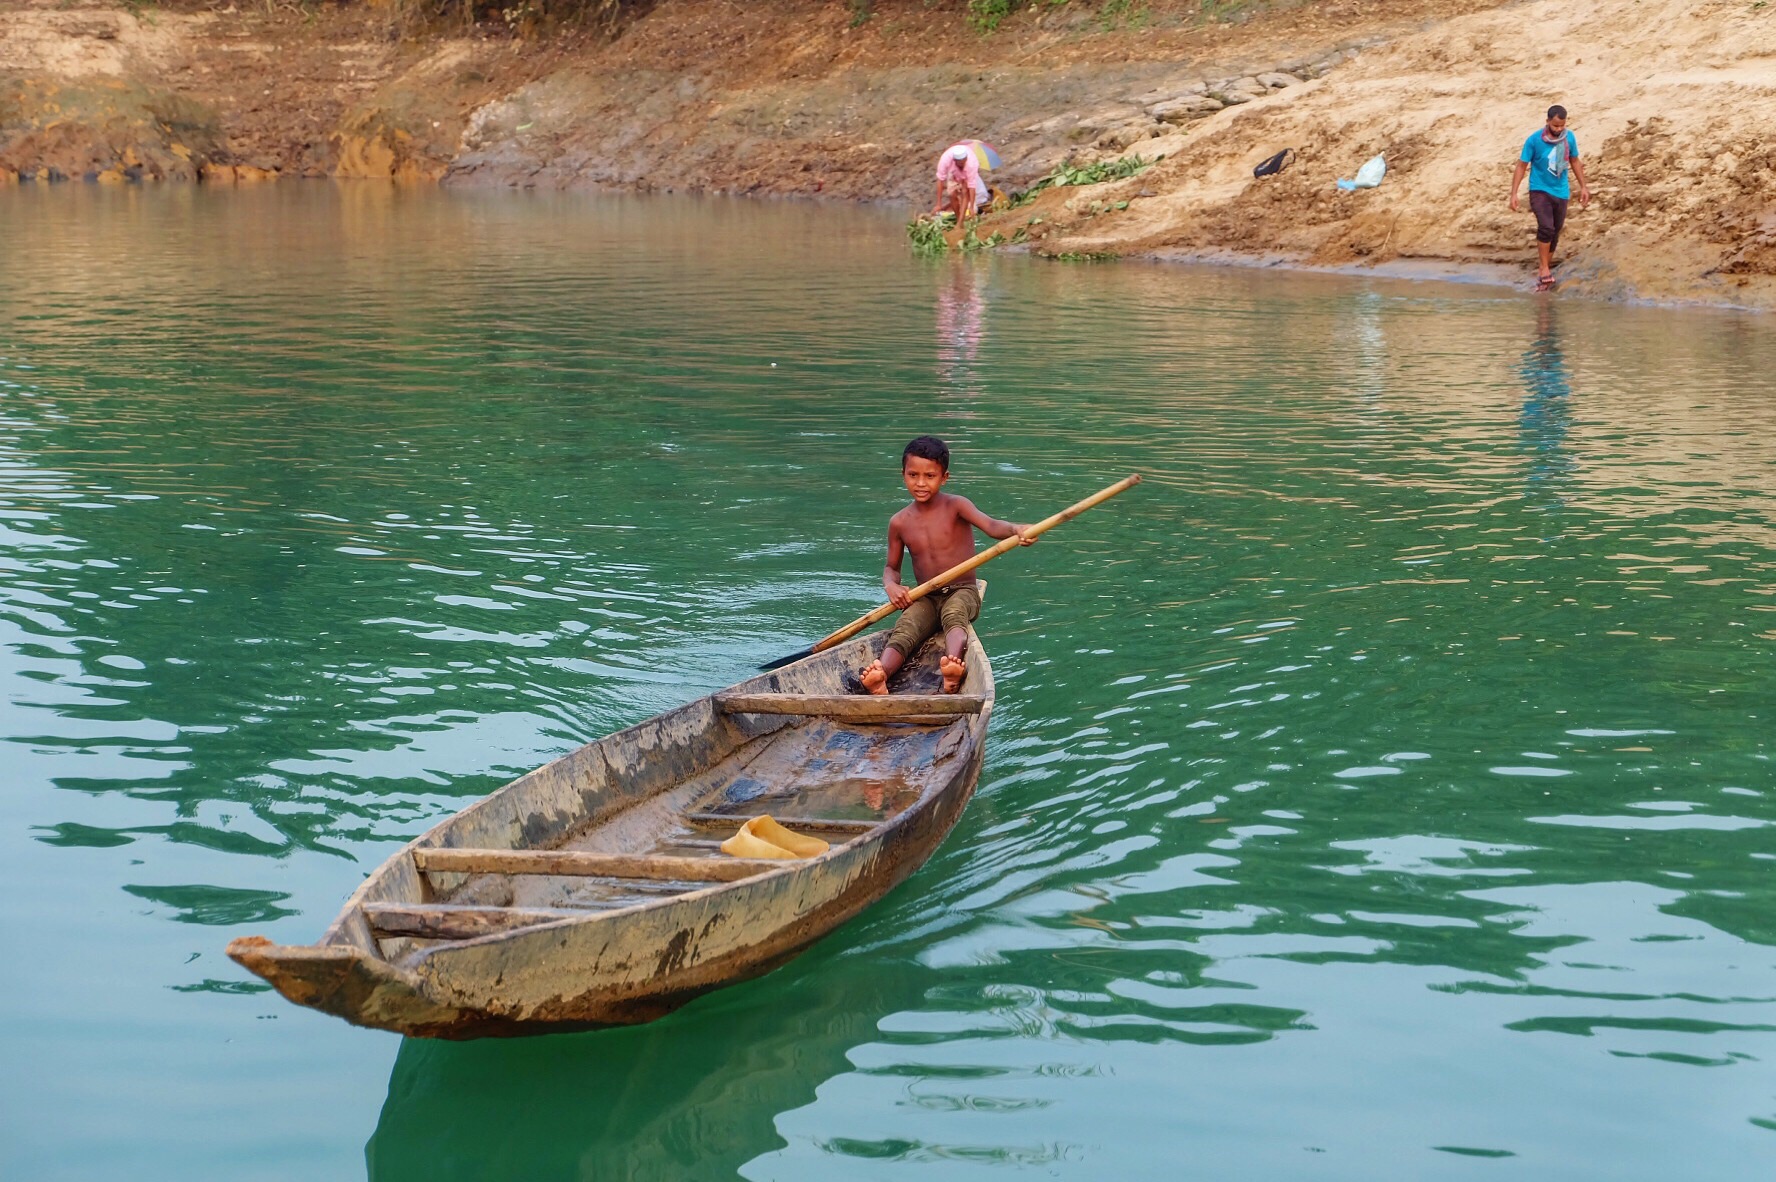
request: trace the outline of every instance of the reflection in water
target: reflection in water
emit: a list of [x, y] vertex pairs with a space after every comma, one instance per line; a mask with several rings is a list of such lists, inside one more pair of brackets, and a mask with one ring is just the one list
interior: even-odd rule
[[1381, 297], [1375, 293], [1363, 293], [1350, 301], [1349, 346], [1352, 352], [1357, 379], [1355, 392], [1364, 404], [1372, 404], [1386, 392], [1390, 359]]
[[779, 1114], [812, 1102], [819, 1086], [848, 1067], [847, 1054], [875, 1035], [877, 1021], [900, 1005], [915, 1005], [929, 973], [885, 974], [859, 957], [835, 958], [813, 952], [821, 971], [770, 985], [752, 983], [705, 998], [655, 1024], [580, 1035], [458, 1043], [403, 1040], [377, 1127], [366, 1148], [370, 1182], [480, 1182], [493, 1177], [534, 1181], [617, 1178], [641, 1182], [736, 1177], [744, 1164], [785, 1144], [774, 1123]]
[[1566, 442], [1571, 424], [1571, 381], [1557, 326], [1555, 301], [1537, 301], [1537, 334], [1522, 356], [1519, 369], [1526, 391], [1519, 418], [1521, 444], [1529, 460], [1526, 476], [1526, 499], [1548, 508], [1559, 507], [1565, 483], [1577, 465]]
[[983, 378], [978, 369], [978, 360], [985, 333], [984, 265], [979, 260], [949, 260], [945, 281], [938, 290], [936, 311], [938, 375], [940, 387], [958, 393], [976, 393], [982, 388]]
[[[1527, 351], [1516, 295], [1240, 271], [910, 260], [893, 218], [740, 204], [395, 193], [373, 187], [285, 186], [263, 192], [0, 190], [11, 254], [0, 278], [0, 670], [0, 856], [9, 934], [42, 953], [0, 965], [6, 1170], [38, 1178], [350, 1177], [366, 1142], [375, 1177], [988, 1177], [1010, 1163], [1065, 1177], [1460, 1177], [1463, 1165], [1530, 1178], [1755, 1177], [1776, 1121], [1776, 895], [1772, 894], [1768, 650], [1776, 635], [1776, 483], [1768, 460], [1776, 334], [1764, 321], [1559, 302]], [[220, 957], [230, 935], [312, 940], [365, 871], [439, 816], [575, 743], [712, 690], [872, 606], [901, 443], [929, 429], [956, 447], [960, 490], [1002, 513], [1034, 516], [1135, 469], [1143, 488], [1004, 562], [981, 623], [1001, 684], [980, 793], [928, 868], [803, 958], [646, 1028], [515, 1043], [403, 1044], [288, 1007]]]

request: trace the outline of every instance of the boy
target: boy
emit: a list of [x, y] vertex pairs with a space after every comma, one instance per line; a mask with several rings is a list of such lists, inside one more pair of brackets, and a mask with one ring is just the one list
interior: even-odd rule
[[981, 601], [972, 571], [918, 601], [910, 600], [900, 578], [903, 551], [911, 553], [916, 584], [923, 583], [975, 555], [974, 529], [998, 540], [1018, 536], [1024, 546], [1035, 541], [1023, 536], [1024, 526], [986, 516], [965, 498], [940, 491], [948, 478], [949, 450], [941, 440], [927, 435], [912, 440], [902, 452], [903, 480], [913, 502], [891, 517], [883, 585], [889, 599], [902, 613], [880, 657], [861, 672], [860, 681], [871, 694], [886, 694], [888, 681], [912, 653], [941, 626], [945, 635], [946, 653], [940, 660], [943, 693], [957, 693], [967, 671], [964, 656], [968, 624], [978, 617]]

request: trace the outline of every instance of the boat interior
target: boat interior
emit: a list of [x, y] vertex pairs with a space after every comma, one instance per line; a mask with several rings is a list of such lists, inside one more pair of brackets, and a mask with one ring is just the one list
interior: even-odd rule
[[[806, 692], [754, 692], [760, 678], [713, 696], [712, 728], [731, 718], [746, 731], [702, 768], [632, 799], [621, 808], [519, 843], [472, 842], [497, 848], [458, 848], [478, 826], [466, 823], [460, 836], [448, 831], [476, 811], [464, 811], [412, 851], [411, 871], [396, 872], [386, 889], [363, 890], [340, 918], [360, 943], [368, 935], [383, 958], [398, 963], [448, 943], [655, 903], [782, 867], [783, 861], [730, 856], [720, 848], [747, 820], [762, 815], [836, 848], [868, 837], [948, 783], [956, 773], [955, 759], [972, 753], [983, 706], [990, 700], [991, 672], [977, 642], [971, 640], [968, 675], [957, 695], [941, 695], [940, 640], [934, 637], [897, 674], [886, 697], [847, 692], [845, 673], [884, 638], [879, 634], [834, 653], [837, 661], [813, 662], [786, 683]], [[369, 931], [351, 921], [355, 909]]]

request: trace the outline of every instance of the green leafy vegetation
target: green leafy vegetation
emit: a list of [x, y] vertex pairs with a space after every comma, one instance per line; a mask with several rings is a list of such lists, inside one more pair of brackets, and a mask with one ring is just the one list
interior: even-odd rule
[[1137, 28], [1146, 24], [1150, 12], [1145, 0], [1105, 0], [1098, 11], [1098, 21], [1100, 28], [1107, 32], [1120, 28]]
[[997, 231], [991, 233], [984, 239], [977, 236], [975, 226], [969, 225], [956, 249], [965, 253], [970, 253], [994, 248], [1011, 243], [1021, 242], [1024, 237], [1023, 231], [1019, 230], [1009, 239]]
[[1119, 212], [1128, 209], [1131, 204], [1128, 200], [1113, 202], [1092, 202], [1084, 209], [1084, 216], [1088, 218], [1112, 212]]
[[1028, 189], [1012, 197], [1009, 203], [1011, 209], [1030, 203], [1043, 190], [1053, 187], [1084, 186], [1131, 177], [1164, 159], [1163, 155], [1151, 161], [1136, 154], [1109, 161], [1102, 161], [1083, 166], [1067, 162], [1063, 163]]
[[[1005, 20], [1020, 9], [1057, 8], [1068, 4], [1071, 0], [969, 0], [966, 11], [967, 20], [974, 29], [983, 34], [992, 33]], [[1146, 24], [1150, 14], [1147, 0], [1101, 0], [1095, 11], [1096, 24], [1106, 33], [1121, 28], [1138, 28]], [[1248, 0], [1200, 0], [1206, 14], [1212, 7], [1238, 7]], [[1084, 9], [1086, 4], [1080, 3], [1079, 8]]]
[[1062, 164], [1049, 176], [1053, 184], [1068, 186], [1083, 186], [1131, 177], [1151, 166], [1164, 157], [1149, 160], [1135, 154], [1126, 157], [1079, 166], [1069, 163]]
[[[992, 32], [1012, 13], [1021, 9], [1052, 8], [1066, 5], [1070, 0], [968, 0], [967, 17], [969, 24], [979, 32], [984, 34]], [[1127, 6], [1132, 0], [1106, 0], [1106, 6]]]
[[977, 223], [970, 221], [953, 248], [947, 241], [952, 222], [948, 217], [936, 215], [921, 215], [908, 223], [907, 232], [914, 254], [926, 257], [937, 257], [954, 250], [959, 253], [973, 253], [1009, 244], [1018, 244], [1027, 240], [1027, 230], [1019, 227], [1009, 238], [996, 230], [983, 238], [977, 234]]
[[921, 215], [907, 223], [907, 231], [913, 252], [918, 255], [933, 256], [945, 254], [949, 250], [946, 236], [949, 225], [948, 219], [934, 215]]
[[1091, 263], [1116, 261], [1120, 257], [1116, 252], [1063, 252], [1045, 256], [1055, 261], [1068, 262], [1084, 262]]
[[[1029, 203], [1043, 190], [1054, 187], [1084, 186], [1133, 177], [1164, 158], [1147, 159], [1136, 153], [1125, 157], [1082, 165], [1069, 161], [1061, 164], [1027, 190], [1008, 199], [1005, 208], [1014, 209]], [[907, 232], [914, 253], [926, 256], [944, 255], [953, 249], [959, 252], [971, 252], [1028, 240], [1028, 228], [1018, 228], [1010, 239], [995, 231], [984, 239], [977, 236], [974, 223], [970, 223], [953, 248], [946, 237], [952, 225], [947, 215], [921, 215], [908, 223]], [[1092, 202], [1084, 212], [1087, 217], [1130, 208], [1128, 199], [1110, 202]], [[1114, 254], [1069, 254], [1051, 256], [1068, 261], [1103, 261], [1119, 257]], [[1025, 227], [1041, 224], [1043, 218], [1035, 217]]]
[[504, 27], [524, 37], [551, 30], [581, 29], [608, 34], [614, 33], [627, 18], [645, 10], [651, 0], [390, 0], [396, 24], [411, 29], [457, 26], [472, 28], [483, 23]]
[[[588, 31], [608, 36], [616, 34], [630, 18], [644, 15], [659, 0], [360, 0], [390, 14], [390, 30], [402, 34], [457, 29], [486, 31], [502, 29], [522, 37]], [[1180, 17], [1170, 5], [1162, 6], [1165, 16], [1155, 17], [1150, 0], [968, 0], [961, 6], [940, 5], [936, 0], [925, 0], [925, 8], [960, 8], [960, 16], [977, 32], [990, 35], [1016, 13], [1067, 9], [1069, 26], [1082, 29], [1094, 24], [1103, 32], [1138, 29], [1157, 21], [1173, 26], [1181, 20], [1212, 23], [1236, 18], [1249, 10], [1271, 4], [1275, 0], [1197, 0], [1198, 15]], [[850, 28], [857, 29], [876, 20], [875, 0], [844, 0]], [[280, 9], [311, 15], [325, 0], [246, 0], [268, 12]], [[131, 12], [143, 13], [166, 0], [116, 0]], [[898, 35], [904, 22], [891, 20], [874, 24], [881, 37]], [[1760, 9], [1766, 0], [1755, 0], [1751, 7]], [[75, 0], [58, 0], [64, 8]], [[354, 0], [336, 0], [343, 5]]]
[[969, 0], [967, 14], [970, 25], [983, 34], [993, 32], [1007, 16], [1017, 9], [1027, 6], [1027, 0]]

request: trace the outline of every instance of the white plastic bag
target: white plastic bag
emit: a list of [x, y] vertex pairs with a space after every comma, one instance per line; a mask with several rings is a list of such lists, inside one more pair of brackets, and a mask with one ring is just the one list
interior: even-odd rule
[[1384, 177], [1386, 169], [1385, 160], [1383, 154], [1378, 154], [1365, 162], [1358, 170], [1354, 180], [1340, 180], [1336, 183], [1340, 189], [1349, 190], [1373, 188], [1378, 187]]

